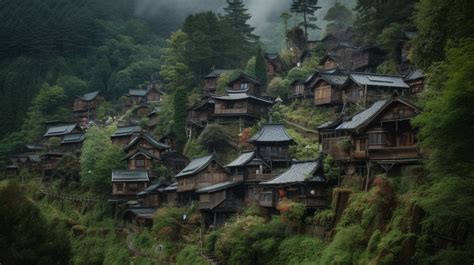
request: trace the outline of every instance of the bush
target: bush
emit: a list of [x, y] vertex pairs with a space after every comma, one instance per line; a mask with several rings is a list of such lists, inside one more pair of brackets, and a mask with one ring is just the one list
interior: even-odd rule
[[297, 203], [292, 201], [285, 198], [286, 199], [284, 199], [278, 203], [277, 208], [280, 212], [281, 217], [282, 221], [288, 225], [290, 229], [300, 228], [302, 222], [302, 218], [305, 212], [305, 205], [301, 203]]
[[194, 245], [188, 245], [182, 249], [178, 254], [176, 260], [176, 264], [179, 265], [191, 265], [189, 264], [198, 265], [207, 265], [209, 264], [205, 259], [200, 256], [198, 247]]
[[333, 240], [327, 247], [324, 251], [321, 257], [320, 264], [342, 265], [343, 264], [355, 264], [358, 258], [365, 246], [364, 229], [358, 225], [354, 225], [347, 227], [343, 228], [339, 228]]
[[300, 264], [304, 262], [309, 262], [313, 264], [318, 260], [324, 247], [323, 243], [320, 239], [308, 236], [298, 235], [286, 239], [282, 241], [278, 249], [278, 260], [274, 263], [283, 265], [288, 264]]

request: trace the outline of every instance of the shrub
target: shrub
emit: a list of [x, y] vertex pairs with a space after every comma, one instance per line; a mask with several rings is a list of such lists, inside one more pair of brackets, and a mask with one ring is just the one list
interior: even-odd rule
[[179, 265], [187, 265], [191, 264], [198, 265], [208, 265], [208, 263], [205, 259], [200, 256], [198, 247], [194, 245], [188, 245], [182, 249], [178, 254], [176, 260], [176, 264]]
[[310, 262], [314, 264], [319, 258], [324, 247], [323, 243], [320, 239], [313, 237], [302, 235], [298, 235], [286, 239], [281, 242], [278, 251], [278, 259], [276, 264], [300, 264], [304, 262]]
[[320, 264], [342, 265], [343, 264], [354, 264], [357, 260], [365, 245], [364, 229], [358, 225], [354, 225], [347, 227], [343, 228], [339, 228], [333, 240], [327, 247], [324, 251], [321, 257]]

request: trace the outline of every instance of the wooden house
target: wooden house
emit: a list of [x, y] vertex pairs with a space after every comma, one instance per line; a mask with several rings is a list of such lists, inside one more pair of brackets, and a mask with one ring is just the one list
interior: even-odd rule
[[177, 190], [181, 202], [185, 203], [199, 199], [195, 193], [196, 190], [229, 180], [229, 176], [225, 168], [217, 161], [213, 155], [193, 159], [183, 170], [176, 175], [178, 182], [178, 186]]
[[368, 73], [351, 73], [342, 87], [343, 92], [342, 96], [345, 103], [358, 103], [364, 106], [367, 106], [374, 102], [383, 98], [389, 97], [395, 93], [401, 96], [405, 95], [406, 90], [410, 87], [404, 82], [402, 76], [388, 75], [384, 75]]
[[209, 74], [203, 77], [204, 81], [204, 84], [203, 89], [205, 94], [214, 94], [216, 93], [217, 85], [217, 81], [222, 74], [230, 73], [231, 71], [232, 70], [218, 69], [213, 69]]
[[202, 132], [208, 123], [212, 122], [214, 118], [213, 116], [215, 107], [215, 103], [213, 98], [207, 97], [203, 97], [201, 101], [195, 104], [189, 108], [187, 114], [185, 127], [187, 136], [190, 138], [197, 136]]
[[362, 72], [374, 72], [379, 64], [383, 62], [385, 54], [381, 49], [374, 45], [370, 45], [356, 50], [352, 53], [352, 70]]
[[43, 136], [47, 139], [54, 137], [56, 137], [62, 140], [63, 140], [66, 135], [73, 134], [78, 134], [82, 133], [82, 128], [76, 123], [72, 124], [68, 124], [52, 126], [48, 127], [46, 132]]
[[12, 163], [10, 169], [14, 169], [15, 165], [18, 170], [18, 172], [24, 169], [28, 170], [29, 172], [41, 174], [42, 172], [42, 162], [41, 158], [39, 154], [29, 153], [23, 153], [16, 156], [11, 159]]
[[242, 208], [244, 199], [244, 190], [243, 181], [230, 180], [212, 185], [198, 190], [195, 192], [199, 194], [199, 209], [203, 217], [206, 228], [212, 224], [215, 227], [223, 226], [226, 220]]
[[160, 181], [151, 185], [142, 191], [137, 194], [138, 200], [139, 200], [139, 204], [143, 206], [144, 207], [148, 207], [157, 208], [164, 204], [165, 199], [164, 188], [165, 188], [170, 185], [168, 184], [170, 183]]
[[240, 154], [237, 158], [225, 166], [229, 170], [231, 179], [234, 181], [244, 181], [245, 195], [245, 201], [250, 202], [257, 202], [260, 191], [260, 186], [258, 186], [258, 183], [269, 180], [276, 176], [274, 173], [272, 174], [270, 166], [267, 163], [257, 156], [256, 151], [252, 150], [253, 151], [245, 151]]
[[159, 165], [161, 165], [161, 154], [170, 148], [166, 145], [161, 143], [148, 133], [141, 132], [132, 139], [128, 145], [124, 147], [124, 151], [128, 154], [123, 160], [127, 160], [127, 165], [129, 170], [138, 170], [147, 171], [150, 177], [154, 177], [153, 170], [155, 168]]
[[271, 166], [272, 170], [275, 167], [287, 167], [291, 159], [289, 152], [289, 145], [294, 144], [294, 140], [286, 131], [282, 124], [263, 124], [260, 131], [251, 137], [248, 142], [255, 146], [257, 155]]
[[146, 228], [151, 228], [153, 225], [153, 218], [155, 211], [156, 213], [156, 208], [150, 207], [132, 207], [128, 209], [123, 213], [123, 222], [130, 228], [135, 232], [139, 232]]
[[287, 199], [304, 204], [307, 209], [311, 209], [324, 208], [328, 207], [329, 203], [327, 191], [326, 179], [323, 175], [323, 168], [320, 161], [306, 161], [302, 162], [294, 162], [288, 170], [271, 180], [265, 182], [261, 182], [260, 185], [264, 187], [264, 191], [260, 193], [259, 201], [259, 205], [263, 207], [271, 207], [275, 208], [282, 199]]
[[342, 61], [341, 57], [331, 53], [327, 53], [322, 59], [320, 59], [319, 63], [325, 70], [337, 68], [343, 68], [343, 66], [341, 62]]
[[290, 84], [291, 88], [291, 93], [289, 97], [290, 100], [297, 99], [313, 98], [313, 92], [309, 89], [309, 85], [308, 87], [307, 84], [306, 80], [295, 80]]
[[155, 107], [151, 112], [147, 114], [147, 118], [149, 119], [147, 126], [150, 131], [154, 131], [157, 128], [159, 120], [159, 114], [161, 109], [159, 107]]
[[131, 199], [135, 199], [138, 193], [144, 190], [148, 187], [150, 179], [149, 178], [148, 171], [136, 170], [112, 170], [112, 195], [118, 199], [122, 199], [126, 200]]
[[159, 142], [167, 146], [168, 146], [170, 151], [177, 151], [177, 139], [175, 133], [171, 132], [163, 136], [159, 139]]
[[117, 145], [124, 146], [128, 145], [134, 136], [138, 135], [141, 131], [141, 130], [140, 126], [134, 125], [130, 126], [128, 126], [118, 127], [114, 134], [111, 137], [112, 143]]
[[422, 92], [423, 92], [424, 88], [424, 84], [425, 76], [422, 70], [418, 69], [409, 74], [405, 79], [405, 82], [408, 84], [409, 88], [409, 95], [417, 95]]
[[343, 103], [342, 98], [342, 86], [346, 81], [348, 76], [340, 74], [332, 74], [320, 73], [318, 77], [313, 84], [314, 84], [311, 88], [314, 92], [313, 91], [314, 99], [314, 106], [331, 105], [340, 105]]
[[48, 152], [40, 156], [41, 160], [42, 168], [42, 176], [45, 177], [52, 177], [57, 164], [62, 158], [65, 154], [60, 152]]
[[422, 160], [422, 155], [417, 145], [416, 136], [416, 130], [411, 124], [411, 120], [420, 113], [420, 109], [408, 101], [398, 98], [376, 101], [372, 106], [356, 114], [346, 121], [339, 121], [328, 124], [319, 128], [320, 141], [321, 145], [320, 149], [323, 154], [329, 155], [334, 159], [344, 164], [344, 168], [345, 173], [350, 175], [358, 173], [364, 176], [367, 172], [369, 167], [368, 162], [378, 164], [387, 171], [395, 165], [400, 164], [418, 163]]
[[60, 144], [60, 148], [61, 152], [80, 153], [81, 153], [83, 143], [85, 139], [85, 133], [73, 133], [75, 134], [71, 134], [65, 135], [63, 139]]
[[250, 95], [256, 96], [260, 96], [263, 92], [263, 84], [259, 81], [252, 77], [244, 73], [241, 73], [240, 75], [233, 80], [228, 83], [228, 86], [227, 91], [230, 93], [246, 93]]
[[162, 165], [169, 169], [169, 170], [175, 174], [176, 174], [183, 170], [189, 162], [188, 158], [182, 154], [176, 151], [168, 151], [161, 154], [161, 161]]
[[227, 95], [221, 96], [214, 96], [213, 98], [215, 103], [214, 114], [214, 119], [217, 124], [239, 124], [241, 130], [246, 127], [250, 127], [263, 117], [266, 117], [273, 103], [272, 101], [267, 100], [250, 95], [246, 93], [228, 93]]
[[76, 118], [82, 118], [84, 117], [91, 120], [96, 118], [96, 110], [101, 103], [105, 101], [105, 98], [101, 95], [99, 91], [94, 91], [80, 96], [76, 96], [74, 100], [73, 107], [73, 112]]
[[126, 107], [130, 107], [134, 105], [140, 105], [144, 103], [157, 103], [161, 101], [161, 96], [162, 98], [163, 93], [158, 87], [156, 84], [150, 86], [146, 89], [133, 89], [129, 90], [129, 92], [126, 96], [125, 105]]
[[272, 79], [270, 78], [273, 77], [277, 74], [281, 73], [282, 69], [282, 63], [278, 53], [265, 53], [264, 55], [264, 59], [266, 66], [266, 70], [268, 79]]
[[5, 167], [5, 176], [10, 177], [20, 176], [19, 175], [20, 170], [18, 164], [11, 164], [6, 166]]

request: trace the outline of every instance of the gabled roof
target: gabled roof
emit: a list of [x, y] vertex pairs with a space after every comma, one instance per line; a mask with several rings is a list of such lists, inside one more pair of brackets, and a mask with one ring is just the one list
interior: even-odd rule
[[139, 135], [134, 137], [130, 142], [124, 149], [126, 151], [131, 149], [134, 145], [138, 143], [140, 139], [143, 139], [144, 140], [154, 147], [161, 150], [165, 150], [170, 148], [169, 146], [160, 142], [151, 135], [149, 133], [145, 133], [141, 132]]
[[138, 96], [143, 97], [147, 95], [148, 91], [149, 90], [139, 89], [130, 89], [128, 95], [129, 96]]
[[100, 93], [101, 92], [97, 90], [97, 91], [92, 92], [84, 94], [85, 95], [79, 96], [77, 96], [75, 97], [83, 101], [91, 101], [95, 99]]
[[255, 156], [255, 151], [245, 151], [247, 152], [242, 152], [237, 158], [225, 166], [226, 167], [237, 167], [244, 166], [252, 160]]
[[172, 191], [176, 191], [178, 186], [178, 182], [176, 182], [172, 184], [163, 189], [163, 191], [168, 192]]
[[223, 182], [206, 187], [200, 189], [195, 192], [197, 193], [212, 193], [223, 190], [233, 187], [237, 186], [243, 183], [243, 181], [225, 181], [227, 182]]
[[219, 69], [213, 69], [209, 74], [203, 77], [205, 79], [209, 79], [216, 78], [220, 77], [221, 74], [227, 73], [232, 71], [233, 70]]
[[135, 156], [140, 154], [143, 155], [149, 159], [161, 160], [159, 159], [161, 158], [152, 153], [147, 151], [147, 150], [140, 148], [138, 148], [123, 158], [122, 160], [128, 160], [126, 159], [134, 158]]
[[363, 86], [367, 85], [368, 86], [391, 87], [402, 88], [406, 88], [410, 87], [406, 84], [401, 76], [386, 75], [382, 75], [369, 73], [351, 73], [348, 78], [358, 85]]
[[205, 168], [213, 161], [215, 160], [214, 156], [213, 155], [209, 155], [207, 156], [206, 156], [194, 159], [180, 172], [176, 175], [176, 177], [180, 177], [184, 176], [193, 175], [198, 173]]
[[251, 137], [248, 141], [249, 143], [282, 142], [292, 142], [294, 141], [292, 137], [287, 133], [283, 125], [281, 124], [263, 124], [261, 130]]
[[151, 185], [144, 190], [138, 193], [137, 196], [142, 196], [147, 195], [149, 194], [163, 191], [164, 188], [168, 186], [169, 183], [162, 182], [158, 182]]
[[341, 59], [341, 57], [335, 54], [331, 53], [327, 53], [325, 56], [320, 59], [319, 63], [320, 65], [324, 64], [327, 59], [330, 59], [334, 61], [337, 61]]
[[244, 73], [241, 73], [240, 75], [233, 80], [228, 83], [228, 86], [232, 86], [232, 84], [240, 80], [241, 79], [245, 79], [245, 80], [258, 86], [264, 85], [260, 82], [260, 81]]
[[273, 104], [273, 102], [268, 100], [253, 96], [246, 93], [228, 93], [227, 95], [221, 96], [213, 96], [214, 99], [230, 101], [240, 100], [247, 99], [251, 99], [255, 100], [269, 104]]
[[321, 130], [322, 129], [328, 129], [337, 127], [341, 122], [341, 120], [339, 119], [337, 119], [333, 121], [329, 121], [325, 122], [317, 127], [317, 129]]
[[289, 169], [280, 175], [269, 181], [259, 183], [265, 185], [283, 185], [288, 184], [299, 183], [308, 181], [321, 182], [325, 182], [325, 178], [322, 176], [313, 176], [321, 166], [319, 161], [310, 161], [306, 162], [297, 163], [293, 164]]
[[137, 126], [133, 125], [135, 126], [130, 126], [118, 127], [115, 133], [111, 136], [112, 138], [115, 137], [129, 136], [135, 133], [137, 133], [141, 131], [141, 130], [140, 126]]
[[347, 75], [343, 75], [331, 74], [321, 73], [319, 79], [327, 82], [332, 85], [342, 85], [347, 81], [348, 77]]
[[85, 133], [75, 133], [73, 134], [69, 134], [64, 136], [63, 141], [62, 139], [61, 144], [75, 143], [79, 143], [84, 141], [85, 139]]
[[53, 126], [48, 128], [46, 134], [45, 132], [44, 137], [61, 136], [71, 133], [74, 129], [78, 128], [80, 127], [76, 124], [71, 124], [67, 125]]
[[149, 181], [148, 171], [142, 170], [113, 170], [112, 173], [112, 182], [145, 182]]
[[358, 129], [362, 126], [368, 124], [372, 120], [377, 117], [378, 114], [391, 104], [395, 102], [399, 102], [405, 105], [409, 106], [417, 111], [421, 110], [413, 104], [405, 100], [398, 98], [394, 98], [396, 99], [391, 99], [381, 100], [374, 103], [371, 107], [356, 114], [349, 120], [340, 124], [335, 130], [354, 130]]
[[278, 53], [266, 53], [265, 52], [264, 57], [270, 60], [275, 60], [279, 59], [279, 57]]
[[153, 216], [157, 209], [156, 208], [146, 207], [148, 208], [143, 208], [139, 207], [141, 208], [130, 208], [125, 211], [125, 213], [130, 212], [138, 217], [149, 219], [153, 218]]
[[419, 69], [418, 69], [414, 71], [409, 74], [405, 79], [407, 81], [411, 81], [421, 79], [425, 77], [425, 75], [423, 71]]

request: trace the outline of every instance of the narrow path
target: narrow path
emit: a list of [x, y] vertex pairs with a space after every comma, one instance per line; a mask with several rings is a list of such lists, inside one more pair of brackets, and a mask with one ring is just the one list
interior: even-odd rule
[[48, 190], [45, 188], [41, 188], [40, 191], [43, 194], [48, 197], [55, 198], [57, 199], [70, 201], [77, 202], [97, 203], [97, 202], [101, 201], [100, 199], [92, 197], [86, 196], [74, 195], [62, 193], [53, 192]]
[[296, 128], [296, 129], [301, 131], [306, 134], [310, 134], [315, 136], [315, 138], [318, 134], [319, 133], [315, 130], [310, 129], [298, 124], [285, 119], [284, 122], [289, 125]]

